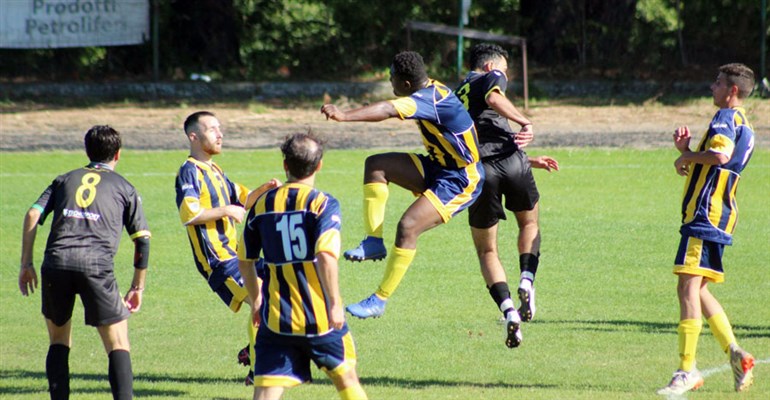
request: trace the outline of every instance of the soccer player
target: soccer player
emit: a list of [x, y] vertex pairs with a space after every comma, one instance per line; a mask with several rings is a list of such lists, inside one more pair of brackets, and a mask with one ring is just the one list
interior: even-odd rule
[[[131, 399], [133, 395], [133, 378], [127, 320], [130, 314], [140, 311], [149, 257], [149, 242], [150, 234], [139, 195], [131, 184], [114, 170], [120, 158], [121, 138], [119, 132], [108, 126], [93, 126], [85, 135], [85, 150], [90, 161], [88, 165], [59, 176], [51, 183], [27, 212], [23, 224], [21, 264], [18, 281], [22, 295], [27, 296], [37, 288], [38, 281], [33, 260], [33, 252], [38, 223], [42, 225], [47, 217], [54, 214], [41, 268], [42, 290], [42, 312], [45, 318], [50, 341], [46, 362], [46, 371], [51, 399], [69, 399], [69, 354], [71, 346], [72, 314], [76, 295], [80, 295], [84, 310], [86, 324], [97, 328], [109, 360], [108, 377], [114, 399]], [[114, 274], [114, 259], [124, 225], [134, 244], [134, 274], [130, 288], [122, 299]]]
[[[259, 198], [249, 212], [241, 241], [238, 248], [239, 266], [249, 293], [255, 320], [261, 322], [257, 335], [254, 372], [255, 382], [254, 399], [279, 399], [285, 389], [310, 380], [310, 360], [314, 362], [332, 379], [341, 399], [367, 399], [366, 395], [360, 385], [356, 371], [356, 353], [352, 337], [346, 324], [338, 282], [338, 261], [340, 249], [340, 210], [338, 201], [330, 195], [314, 188], [315, 176], [322, 167], [323, 143], [311, 133], [289, 135], [281, 146], [287, 183], [283, 186], [269, 191]], [[264, 258], [265, 268], [261, 285], [252, 265], [261, 253]]]
[[428, 155], [391, 152], [368, 157], [365, 163], [364, 182], [364, 223], [366, 236], [357, 248], [344, 252], [344, 258], [355, 261], [378, 260], [386, 257], [387, 252], [383, 242], [383, 225], [388, 194], [388, 184], [392, 182], [419, 195], [402, 216], [397, 227], [395, 243], [388, 258], [385, 273], [376, 292], [360, 302], [347, 306], [347, 311], [359, 318], [380, 317], [384, 312], [386, 303], [399, 284], [415, 256], [417, 240], [422, 233], [450, 220], [453, 216], [468, 207], [480, 194], [485, 172], [479, 162], [478, 141], [473, 121], [457, 97], [444, 84], [428, 78], [422, 57], [418, 53], [409, 51], [396, 54], [391, 67], [390, 81], [397, 99], [379, 102], [357, 109], [343, 111], [330, 104], [324, 105], [320, 111], [329, 119], [341, 122], [352, 121], [381, 121], [389, 118], [412, 119], [418, 123]]
[[[507, 85], [507, 52], [498, 45], [482, 43], [474, 46], [471, 50], [470, 62], [472, 69], [455, 92], [468, 110], [475, 123], [479, 138], [479, 151], [486, 175], [481, 195], [469, 209], [469, 222], [483, 277], [492, 298], [503, 313], [506, 323], [506, 344], [509, 348], [518, 347], [522, 339], [520, 328], [521, 320], [530, 321], [535, 315], [535, 289], [533, 284], [539, 263], [540, 237], [538, 222], [538, 207], [539, 193], [530, 167], [558, 170], [558, 161], [546, 156], [531, 158], [522, 150], [533, 139], [532, 123], [504, 96]], [[520, 275], [518, 294], [521, 303], [518, 312], [514, 307], [503, 266], [498, 255], [497, 236], [499, 219], [506, 219], [505, 210], [513, 211], [519, 229], [518, 244]], [[518, 134], [512, 130], [508, 120], [512, 120], [522, 127]], [[505, 196], [505, 209], [502, 200]]]
[[[280, 185], [278, 180], [273, 179], [250, 192], [245, 186], [230, 181], [223, 171], [213, 160], [213, 156], [221, 153], [223, 137], [219, 121], [213, 113], [206, 111], [199, 111], [188, 116], [184, 123], [184, 130], [190, 144], [190, 155], [180, 168], [176, 178], [176, 202], [182, 223], [186, 228], [197, 269], [211, 288], [233, 312], [237, 312], [248, 295], [238, 268], [236, 246], [238, 241], [235, 225], [243, 220], [246, 207], [250, 207], [261, 193]], [[252, 359], [251, 351], [256, 331], [249, 316], [247, 325], [249, 344], [238, 353], [238, 361], [244, 365], [249, 365]], [[252, 385], [251, 372], [246, 378], [245, 384]]]
[[724, 247], [732, 244], [732, 237], [737, 220], [737, 207], [735, 195], [741, 172], [750, 160], [754, 145], [754, 133], [742, 107], [743, 99], [750, 95], [754, 86], [754, 72], [743, 64], [732, 63], [721, 66], [716, 80], [710, 87], [714, 103], [719, 109], [713, 117], [705, 134], [694, 151], [690, 150], [691, 133], [687, 126], [678, 127], [673, 136], [675, 146], [682, 154], [673, 162], [677, 173], [686, 177], [682, 207], [681, 239], [672, 271], [678, 276], [677, 292], [680, 306], [680, 320], [678, 328], [680, 364], [669, 384], [657, 392], [662, 395], [681, 394], [701, 387], [705, 381], [696, 366], [696, 349], [704, 315], [711, 331], [722, 349], [728, 356], [733, 371], [735, 391], [745, 391], [753, 382], [754, 357], [739, 347], [724, 309], [708, 288], [708, 282], [719, 283], [724, 281], [722, 258]]

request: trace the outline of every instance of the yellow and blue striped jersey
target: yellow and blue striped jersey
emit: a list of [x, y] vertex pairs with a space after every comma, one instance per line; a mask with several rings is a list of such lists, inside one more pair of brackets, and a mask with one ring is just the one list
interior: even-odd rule
[[454, 93], [443, 84], [435, 80], [431, 80], [428, 86], [415, 92], [407, 97], [402, 97], [391, 101], [398, 113], [400, 119], [415, 119], [422, 133], [423, 143], [431, 159], [444, 167], [453, 169], [462, 168], [479, 160], [478, 141], [476, 130], [473, 121], [464, 106]]
[[741, 172], [750, 160], [754, 145], [754, 131], [746, 118], [744, 108], [737, 107], [732, 109], [720, 109], [712, 120], [696, 151], [710, 151], [724, 154], [730, 157], [729, 161], [722, 165], [707, 165], [694, 163], [691, 167], [685, 184], [682, 207], [683, 224], [681, 230], [682, 235], [692, 236], [700, 239], [728, 245], [732, 244], [732, 237], [737, 221], [737, 213], [736, 192]]
[[238, 259], [252, 261], [258, 259], [261, 253], [265, 263], [265, 268], [261, 290], [263, 298], [261, 313], [263, 324], [272, 331], [281, 334], [300, 336], [313, 336], [322, 335], [332, 331], [329, 321], [329, 299], [319, 279], [315, 261], [317, 253], [326, 252], [338, 259], [340, 250], [340, 209], [338, 201], [329, 195], [304, 184], [290, 183], [269, 191], [261, 196], [249, 212], [241, 240], [238, 247]]
[[234, 219], [226, 218], [201, 224], [189, 224], [193, 219], [202, 213], [204, 209], [209, 209], [234, 204], [241, 205], [245, 204], [249, 191], [245, 186], [231, 182], [220, 167], [215, 163], [208, 164], [190, 157], [181, 165], [176, 178], [176, 201], [181, 221], [186, 227], [196, 266], [198, 270], [214, 290], [223, 283], [227, 275], [215, 273], [222, 261], [236, 258], [237, 234]]

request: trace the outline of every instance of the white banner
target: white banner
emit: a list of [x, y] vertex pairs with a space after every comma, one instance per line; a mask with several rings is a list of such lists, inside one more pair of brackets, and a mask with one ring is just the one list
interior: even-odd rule
[[139, 44], [149, 40], [149, 0], [0, 0], [0, 48], [48, 48], [104, 46]]

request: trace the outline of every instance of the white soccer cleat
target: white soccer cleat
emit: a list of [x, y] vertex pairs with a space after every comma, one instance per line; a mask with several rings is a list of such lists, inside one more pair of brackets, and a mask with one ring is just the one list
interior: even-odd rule
[[521, 320], [516, 310], [511, 310], [507, 315], [505, 319], [506, 331], [506, 341], [505, 343], [508, 348], [513, 348], [517, 347], [521, 344], [523, 337], [520, 328]]
[[735, 384], [735, 391], [740, 392], [746, 390], [753, 384], [753, 369], [755, 361], [754, 357], [734, 343], [729, 346], [730, 362], [732, 368]]
[[674, 373], [670, 383], [665, 387], [658, 390], [656, 394], [663, 395], [681, 395], [692, 390], [696, 390], [704, 385], [704, 380], [700, 372], [695, 367], [693, 370], [689, 372], [678, 370]]
[[531, 281], [527, 279], [522, 279], [518, 291], [518, 296], [521, 303], [518, 312], [521, 317], [522, 321], [527, 322], [531, 321], [534, 317], [536, 309], [535, 302], [535, 289], [532, 285]]

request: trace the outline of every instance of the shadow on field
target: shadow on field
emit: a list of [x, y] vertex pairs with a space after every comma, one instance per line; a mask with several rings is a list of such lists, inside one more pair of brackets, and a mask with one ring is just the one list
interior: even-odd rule
[[[553, 324], [576, 325], [575, 329], [604, 332], [615, 331], [639, 331], [647, 333], [666, 334], [677, 334], [678, 321], [666, 322], [632, 321], [634, 320], [552, 320], [543, 319], [531, 321], [534, 324]], [[770, 338], [770, 326], [750, 325], [733, 325], [733, 329], [739, 337], [746, 338]], [[707, 323], [705, 323], [703, 327], [707, 327]]]
[[390, 386], [403, 388], [422, 389], [432, 387], [458, 387], [481, 388], [527, 389], [550, 389], [557, 388], [557, 385], [547, 384], [526, 384], [496, 383], [491, 383], [465, 382], [453, 380], [445, 380], [429, 379], [423, 380], [405, 379], [389, 377], [360, 377], [360, 381], [364, 387], [369, 386]]

